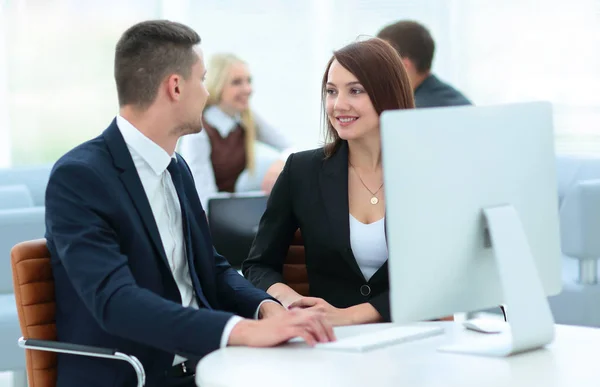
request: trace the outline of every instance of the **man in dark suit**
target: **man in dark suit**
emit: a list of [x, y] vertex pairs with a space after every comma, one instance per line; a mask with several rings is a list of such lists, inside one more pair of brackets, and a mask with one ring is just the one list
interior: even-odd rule
[[435, 43], [428, 29], [415, 21], [399, 21], [383, 28], [376, 36], [387, 41], [395, 47], [402, 59], [414, 90], [416, 108], [471, 105], [470, 101], [460, 92], [431, 73], [431, 68], [434, 55]]
[[[117, 349], [140, 359], [147, 375], [146, 386], [192, 386], [196, 361], [210, 352], [228, 345], [273, 346], [300, 335], [310, 344], [333, 340], [333, 332], [320, 315], [310, 311], [288, 311], [262, 291], [255, 288], [234, 270], [213, 248], [205, 217], [188, 165], [174, 150], [181, 135], [201, 131], [201, 116], [208, 94], [204, 85], [205, 67], [197, 33], [182, 24], [165, 21], [149, 21], [137, 24], [126, 31], [116, 46], [114, 70], [120, 108], [119, 115], [100, 136], [71, 150], [56, 163], [50, 177], [46, 194], [46, 235], [55, 281], [57, 339], [65, 342]], [[135, 386], [135, 372], [126, 362], [72, 355], [60, 355], [58, 362], [58, 386]]]

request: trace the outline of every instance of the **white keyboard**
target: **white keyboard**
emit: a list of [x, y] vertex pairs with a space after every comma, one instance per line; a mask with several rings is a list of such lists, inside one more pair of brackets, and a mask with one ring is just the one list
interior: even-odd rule
[[350, 352], [362, 352], [384, 347], [425, 338], [441, 334], [444, 332], [442, 327], [416, 326], [397, 326], [373, 332], [358, 335], [346, 338], [340, 339], [334, 342], [326, 343], [317, 343], [316, 348], [322, 349], [343, 351]]

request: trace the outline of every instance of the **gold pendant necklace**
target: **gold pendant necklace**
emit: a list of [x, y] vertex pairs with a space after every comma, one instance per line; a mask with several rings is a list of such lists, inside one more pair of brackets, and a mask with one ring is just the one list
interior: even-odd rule
[[378, 189], [374, 192], [369, 189], [360, 176], [353, 165], [349, 163], [351, 167], [354, 171], [358, 178], [361, 183], [365, 188], [372, 196], [370, 200], [371, 205], [375, 205], [379, 203], [379, 200], [376, 195], [380, 191], [384, 184], [383, 182]]

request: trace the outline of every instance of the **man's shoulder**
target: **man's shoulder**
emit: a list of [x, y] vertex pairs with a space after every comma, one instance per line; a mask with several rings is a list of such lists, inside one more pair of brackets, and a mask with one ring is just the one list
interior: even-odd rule
[[107, 166], [109, 166], [111, 162], [111, 156], [102, 135], [101, 135], [77, 146], [67, 152], [57, 160], [52, 170], [51, 177], [57, 172], [55, 171], [66, 168], [77, 168], [93, 170], [97, 173], [102, 173], [107, 171]]
[[472, 105], [471, 101], [458, 90], [451, 85], [443, 81], [434, 75], [431, 75], [426, 85], [415, 93], [417, 107], [434, 107], [451, 106]]

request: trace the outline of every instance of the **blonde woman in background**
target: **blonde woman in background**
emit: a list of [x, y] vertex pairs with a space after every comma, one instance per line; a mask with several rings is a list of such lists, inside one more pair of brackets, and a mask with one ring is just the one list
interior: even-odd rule
[[205, 83], [210, 95], [203, 116], [204, 129], [199, 133], [181, 137], [179, 151], [191, 168], [202, 205], [206, 210], [208, 198], [216, 192], [235, 192], [239, 176], [245, 174], [261, 182], [260, 188], [268, 194], [284, 165], [285, 160], [291, 152], [291, 141], [279, 131], [268, 124], [251, 110], [249, 102], [252, 91], [251, 77], [247, 64], [233, 54], [224, 53], [212, 56], [208, 65]]

